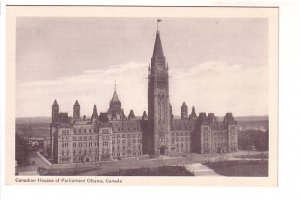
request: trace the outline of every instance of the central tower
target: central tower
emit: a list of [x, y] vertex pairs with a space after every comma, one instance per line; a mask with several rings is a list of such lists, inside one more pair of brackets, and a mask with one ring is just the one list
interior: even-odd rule
[[159, 31], [157, 31], [156, 36], [153, 53], [151, 60], [151, 65], [148, 70], [148, 115], [149, 131], [148, 150], [151, 155], [167, 155], [170, 151], [169, 147], [170, 137], [170, 121], [169, 94], [168, 65], [164, 56]]

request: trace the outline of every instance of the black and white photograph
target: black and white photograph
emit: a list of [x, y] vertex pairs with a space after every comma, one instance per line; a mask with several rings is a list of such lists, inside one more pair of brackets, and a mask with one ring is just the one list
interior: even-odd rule
[[[14, 107], [14, 113], [9, 114], [14, 126], [10, 128], [9, 139], [15, 144], [9, 160], [14, 183], [53, 183], [52, 177], [58, 177], [61, 184], [76, 183], [81, 184], [93, 182], [104, 183], [126, 182], [123, 178], [143, 177], [147, 182], [149, 177], [165, 179], [176, 176], [178, 181], [194, 176], [193, 182], [205, 178], [212, 180], [242, 178], [246, 181], [257, 177], [262, 185], [276, 185], [277, 135], [277, 98], [278, 82], [277, 49], [277, 8], [249, 8], [249, 16], [244, 14], [239, 17], [240, 10], [236, 13], [232, 7], [230, 13], [227, 8], [190, 8], [94, 7], [89, 15], [83, 11], [80, 16], [71, 11], [63, 16], [58, 13], [30, 15], [26, 10], [35, 8], [24, 8], [24, 14], [12, 6], [11, 13], [15, 13], [14, 24], [14, 41], [11, 45], [13, 66], [14, 99], [10, 105]], [[109, 15], [100, 15], [104, 9]], [[220, 15], [224, 10], [224, 18]]]

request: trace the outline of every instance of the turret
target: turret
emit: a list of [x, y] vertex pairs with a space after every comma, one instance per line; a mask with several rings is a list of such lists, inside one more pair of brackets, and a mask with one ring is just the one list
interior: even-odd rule
[[187, 119], [188, 117], [188, 108], [185, 102], [184, 101], [181, 107], [181, 119]]
[[123, 120], [127, 117], [125, 117], [123, 109], [121, 107], [121, 103], [118, 96], [116, 88], [116, 83], [115, 86], [114, 92], [112, 98], [110, 102], [109, 108], [107, 114], [109, 119], [112, 120]]
[[190, 119], [196, 119], [197, 117], [195, 110], [195, 108], [193, 105], [192, 110], [192, 111], [190, 115], [189, 116]]
[[206, 121], [207, 120], [207, 116], [205, 112], [202, 112], [199, 114], [199, 118], [197, 118], [201, 121]]
[[217, 120], [217, 119], [214, 114], [215, 113], [208, 113], [208, 120], [211, 122], [216, 122]]
[[226, 113], [225, 117], [224, 118], [224, 122], [231, 123], [235, 123], [235, 120], [232, 114], [233, 113]]
[[52, 123], [58, 123], [59, 121], [59, 106], [55, 98], [53, 105], [52, 106]]
[[100, 123], [108, 123], [109, 121], [109, 119], [107, 113], [100, 113], [99, 118]]
[[93, 121], [97, 121], [98, 117], [97, 109], [96, 105], [94, 105], [93, 112], [91, 118], [92, 123]]
[[133, 111], [134, 110], [130, 110], [130, 112], [128, 116], [128, 120], [132, 120], [136, 119], [135, 115]]
[[142, 120], [148, 120], [148, 117], [146, 111], [144, 111], [142, 116]]
[[78, 102], [78, 100], [76, 100], [75, 104], [73, 106], [73, 119], [75, 120], [79, 120], [80, 118], [80, 106]]

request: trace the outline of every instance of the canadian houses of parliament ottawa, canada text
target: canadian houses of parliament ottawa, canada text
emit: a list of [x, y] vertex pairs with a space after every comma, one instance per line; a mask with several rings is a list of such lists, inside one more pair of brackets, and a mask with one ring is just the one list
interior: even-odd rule
[[73, 107], [73, 116], [69, 118], [68, 113], [60, 113], [58, 102], [55, 100], [52, 106], [52, 122], [50, 125], [50, 139], [51, 157], [54, 163], [72, 163], [93, 162], [126, 158], [131, 157], [138, 157], [146, 154], [152, 156], [166, 155], [170, 156], [191, 153], [207, 154], [214, 153], [232, 152], [237, 151], [238, 146], [237, 137], [237, 123], [231, 113], [226, 113], [223, 120], [219, 120], [213, 113], [200, 113], [197, 115], [194, 107], [189, 115], [188, 108], [184, 101], [181, 107], [181, 118], [174, 118], [169, 98], [169, 83], [168, 66], [163, 51], [159, 31], [157, 31], [151, 63], [148, 70], [148, 116], [145, 110], [141, 117], [136, 117], [133, 110], [126, 116], [123, 110], [115, 87], [107, 112], [98, 113], [96, 105], [94, 105], [93, 111], [91, 117], [81, 116], [80, 109], [80, 105], [77, 99]]

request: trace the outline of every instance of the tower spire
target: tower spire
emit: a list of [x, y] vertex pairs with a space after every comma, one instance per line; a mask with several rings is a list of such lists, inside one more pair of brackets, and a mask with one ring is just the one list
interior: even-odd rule
[[154, 46], [153, 55], [152, 57], [164, 57], [162, 46], [159, 32], [157, 32], [156, 35], [156, 37]]

